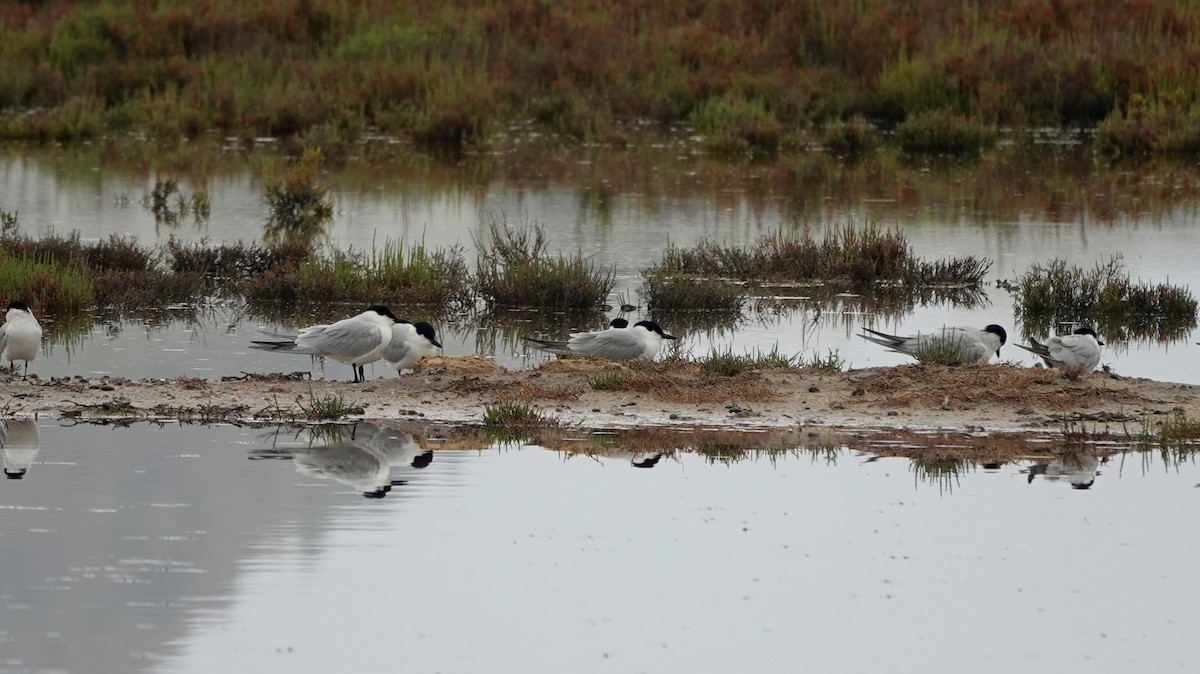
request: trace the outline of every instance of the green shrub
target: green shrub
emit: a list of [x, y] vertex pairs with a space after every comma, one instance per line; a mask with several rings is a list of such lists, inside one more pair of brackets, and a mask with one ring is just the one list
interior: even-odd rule
[[959, 154], [974, 153], [992, 145], [996, 138], [995, 131], [978, 121], [969, 119], [956, 114], [947, 109], [915, 113], [897, 127], [896, 136], [901, 148], [910, 152], [935, 152]]
[[501, 219], [493, 218], [490, 224], [490, 240], [485, 244], [476, 243], [480, 249], [474, 286], [475, 291], [490, 307], [536, 307], [555, 310], [590, 310], [602, 305], [615, 285], [615, 271], [611, 268], [598, 268], [583, 259], [581, 252], [569, 257], [549, 254], [543, 226], [524, 224], [513, 227]]

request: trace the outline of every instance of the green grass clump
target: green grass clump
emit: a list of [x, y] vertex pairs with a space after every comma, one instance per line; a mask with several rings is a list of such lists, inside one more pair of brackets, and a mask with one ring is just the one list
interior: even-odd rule
[[641, 271], [645, 282], [639, 292], [656, 311], [712, 309], [733, 311], [740, 310], [746, 291], [732, 283], [834, 283], [847, 285], [855, 289], [895, 293], [897, 287], [910, 294], [920, 294], [932, 287], [972, 287], [980, 285], [991, 266], [991, 261], [973, 256], [928, 261], [915, 257], [907, 239], [899, 229], [885, 230], [870, 226], [862, 228], [846, 225], [829, 231], [819, 241], [807, 230], [799, 234], [779, 232], [762, 235], [751, 246], [724, 246], [706, 239], [688, 249], [667, 246], [660, 264]]
[[482, 421], [485, 434], [494, 439], [506, 442], [524, 439], [538, 432], [557, 429], [561, 426], [558, 421], [544, 416], [526, 403], [515, 401], [500, 401], [492, 404], [485, 404]]
[[881, 144], [881, 137], [877, 128], [863, 117], [857, 115], [846, 121], [836, 121], [826, 126], [821, 136], [821, 143], [828, 149], [836, 153], [848, 155], [854, 155], [874, 149]]
[[588, 379], [589, 387], [594, 390], [601, 390], [610, 391], [623, 390], [632, 374], [627, 370], [622, 368], [606, 368], [592, 375]]
[[37, 258], [0, 252], [0, 302], [4, 306], [14, 300], [24, 301], [39, 315], [72, 314], [82, 312], [92, 306], [95, 295], [95, 288], [87, 270], [75, 262], [60, 263], [45, 257]]
[[799, 366], [805, 369], [812, 369], [829, 373], [838, 373], [843, 371], [846, 366], [845, 360], [841, 358], [838, 350], [834, 349], [828, 349], [826, 355], [822, 356], [814, 350], [811, 356], [802, 360]]
[[691, 121], [698, 132], [705, 136], [704, 145], [712, 154], [727, 156], [744, 155], [750, 153], [773, 153], [778, 150], [782, 133], [782, 126], [776, 117], [768, 110], [761, 99], [747, 99], [734, 94], [718, 98], [711, 98], [705, 101], [692, 112]]
[[297, 397], [297, 404], [308, 421], [335, 421], [343, 419], [360, 408], [355, 404], [347, 402], [341, 394], [326, 394], [318, 397], [310, 390], [308, 396], [307, 405], [302, 397]]
[[1096, 148], [1102, 154], [1110, 157], [1152, 154], [1184, 154], [1193, 155], [1200, 151], [1200, 107], [1175, 105], [1153, 104], [1136, 97], [1124, 111], [1114, 109], [1096, 128]]
[[1044, 264], [1036, 264], [1009, 286], [1016, 295], [1015, 316], [1027, 334], [1053, 334], [1056, 326], [1062, 324], [1091, 324], [1101, 335], [1113, 338], [1153, 339], [1167, 341], [1180, 338], [1197, 325], [1198, 303], [1190, 291], [1183, 287], [1130, 280], [1120, 254], [1088, 270], [1069, 264], [1059, 257]]
[[706, 373], [732, 377], [740, 374], [754, 365], [754, 359], [748, 356], [734, 354], [728, 349], [721, 351], [713, 348], [708, 355], [699, 359], [700, 370]]
[[485, 428], [495, 429], [516, 426], [523, 426], [536, 425], [542, 422], [543, 418], [528, 404], [515, 401], [502, 401], [492, 404], [485, 404], [482, 422]]
[[769, 351], [764, 351], [757, 349], [749, 356], [755, 367], [766, 369], [789, 369], [799, 367], [804, 367], [798, 355], [788, 355], [781, 352], [777, 344]]
[[740, 313], [746, 301], [745, 291], [743, 287], [716, 279], [690, 277], [678, 272], [651, 270], [643, 270], [643, 284], [637, 293], [643, 298], [651, 312], [660, 313], [703, 311], [721, 315], [735, 315]]
[[973, 361], [956, 342], [945, 340], [931, 340], [913, 353], [919, 362], [959, 367]]
[[902, 149], [911, 152], [972, 153], [977, 152], [990, 146], [995, 142], [996, 134], [994, 130], [978, 121], [966, 118], [945, 109], [918, 113], [908, 118], [896, 128], [896, 136]]
[[615, 285], [615, 271], [611, 268], [597, 268], [583, 258], [581, 252], [569, 257], [549, 253], [544, 228], [540, 225], [509, 226], [504, 220], [493, 218], [490, 224], [490, 241], [481, 245], [473, 290], [491, 307], [535, 307], [553, 310], [590, 310], [602, 305]]
[[[333, 250], [320, 254], [313, 251], [292, 265], [294, 249], [259, 275], [245, 276], [236, 286], [250, 302], [257, 303], [281, 301], [287, 303], [322, 301], [357, 302], [380, 302], [401, 306], [437, 306], [449, 310], [462, 310], [473, 305], [469, 276], [461, 247], [431, 250], [422, 243], [406, 246], [401, 242], [388, 241], [373, 253]], [[241, 259], [259, 263], [261, 255]]]

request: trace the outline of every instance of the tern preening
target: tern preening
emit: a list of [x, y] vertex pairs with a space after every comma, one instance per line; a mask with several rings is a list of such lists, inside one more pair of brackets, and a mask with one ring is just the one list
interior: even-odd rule
[[0, 362], [8, 362], [10, 372], [16, 373], [16, 361], [24, 361], [24, 377], [28, 376], [29, 362], [35, 359], [40, 350], [42, 333], [40, 325], [25, 303], [12, 300], [8, 306], [4, 324], [0, 326]]
[[652, 359], [657, 355], [664, 340], [676, 340], [674, 336], [664, 332], [660, 325], [653, 321], [640, 321], [631, 326], [617, 327], [622, 319], [614, 319], [607, 330], [575, 333], [564, 341], [523, 338], [537, 348], [555, 354], [623, 360], [639, 358]]
[[967, 362], [988, 363], [993, 355], [999, 356], [999, 349], [1007, 341], [1007, 333], [1001, 325], [991, 324], [981, 328], [948, 327], [912, 336], [898, 336], [863, 328], [870, 335], [860, 335], [866, 340], [886, 347], [893, 351], [914, 357], [921, 360], [927, 353], [952, 349], [958, 352]]
[[1095, 370], [1099, 364], [1101, 355], [1100, 346], [1104, 345], [1093, 328], [1084, 326], [1074, 330], [1073, 334], [1051, 337], [1042, 343], [1031, 337], [1029, 347], [1017, 343], [1016, 346], [1041, 357], [1049, 367], [1066, 369], [1083, 373], [1089, 373]]

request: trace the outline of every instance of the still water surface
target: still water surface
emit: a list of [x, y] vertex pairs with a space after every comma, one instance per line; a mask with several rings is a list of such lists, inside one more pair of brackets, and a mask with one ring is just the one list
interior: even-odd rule
[[[810, 225], [819, 237], [824, 227], [852, 222], [902, 227], [917, 255], [928, 259], [976, 254], [995, 262], [987, 281], [1016, 278], [1033, 264], [1060, 257], [1087, 269], [1121, 253], [1132, 278], [1200, 288], [1200, 170], [1193, 164], [1159, 161], [1133, 165], [1108, 165], [1075, 148], [1051, 147], [1030, 153], [1000, 151], [976, 160], [911, 159], [888, 151], [848, 165], [819, 152], [764, 165], [712, 162], [681, 144], [665, 143], [622, 150], [507, 147], [495, 154], [448, 164], [414, 156], [367, 158], [328, 178], [337, 209], [327, 239], [333, 246], [368, 249], [387, 240], [424, 241], [432, 247], [464, 246], [473, 262], [476, 241], [493, 217], [544, 224], [552, 246], [616, 268], [618, 283], [610, 304], [638, 303], [639, 270], [659, 262], [667, 242], [686, 247], [705, 237], [732, 244], [749, 244], [760, 234]], [[72, 154], [15, 149], [0, 153], [0, 208], [19, 212], [26, 233], [79, 231], [84, 240], [131, 234], [146, 243], [171, 238], [220, 242], [259, 239], [267, 214], [258, 179], [265, 154], [219, 154], [197, 168], [155, 168], [155, 160], [131, 160], [110, 147], [93, 147]], [[262, 322], [230, 310], [211, 312], [201, 321], [159, 320], [100, 325], [67, 352], [61, 345], [35, 369], [44, 376], [109, 373], [140, 377], [210, 376], [307, 368], [308, 362], [244, 348]], [[980, 307], [924, 306], [898, 316], [874, 316], [801, 301], [781, 311], [749, 316], [732, 328], [690, 331], [669, 325], [692, 354], [705, 355], [713, 347], [741, 352], [778, 348], [785, 353], [809, 355], [835, 349], [854, 368], [907, 362], [854, 336], [864, 324], [890, 332], [912, 333], [953, 324], [1005, 324], [1016, 342], [1011, 294], [992, 286]], [[1200, 384], [1200, 332], [1193, 331], [1172, 343], [1110, 341], [1102, 361], [1121, 374]], [[433, 320], [450, 356], [482, 354], [514, 368], [538, 361], [518, 340], [530, 330], [519, 323], [496, 336], [473, 321], [451, 321], [414, 310], [407, 318]], [[202, 185], [210, 195], [212, 210], [207, 222], [164, 226], [137, 203], [160, 174], [182, 175], [185, 195]], [[1002, 358], [1032, 365], [1032, 355], [1008, 346]], [[557, 333], [603, 325], [561, 325]], [[296, 325], [316, 322], [297, 315]]]
[[[1115, 455], [1077, 475], [1031, 459], [965, 470], [953, 482], [921, 480], [907, 458], [876, 457], [867, 445], [750, 455], [720, 463], [690, 451], [670, 452], [645, 469], [646, 456], [590, 457], [537, 447], [396, 433], [380, 441], [364, 424], [360, 444], [332, 443], [294, 431], [220, 426], [68, 426], [18, 421], [28, 473], [0, 484], [0, 672], [413, 671], [417, 672], [940, 671], [1194, 671], [1200, 661], [1195, 604], [1200, 595], [1193, 513], [1200, 473], [1192, 461], [1166, 466], [1156, 458]], [[373, 486], [344, 478], [380, 469], [397, 482], [380, 498], [362, 498]], [[366, 446], [374, 459], [351, 456]], [[1086, 477], [1091, 489], [1070, 488]]]

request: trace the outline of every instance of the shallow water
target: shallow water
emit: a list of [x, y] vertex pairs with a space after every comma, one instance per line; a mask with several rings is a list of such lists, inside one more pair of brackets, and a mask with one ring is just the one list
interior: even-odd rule
[[[166, 426], [101, 427], [40, 422], [8, 434], [38, 448], [23, 479], [0, 483], [0, 672], [86, 672], [339, 671], [401, 668], [407, 671], [796, 671], [1013, 671], [1190, 671], [1200, 659], [1191, 599], [1200, 589], [1193, 570], [1199, 555], [1191, 514], [1200, 472], [1192, 461], [1168, 465], [1152, 455], [1121, 455], [1066, 471], [1043, 458], [959, 470], [953, 480], [923, 478], [908, 458], [878, 457], [871, 448], [914, 444], [882, 435], [804, 449], [805, 438], [762, 436], [770, 450], [746, 455], [677, 450], [700, 438], [662, 439], [664, 455], [649, 468], [636, 468], [628, 456], [608, 459], [521, 445], [496, 446], [463, 433], [379, 436], [364, 425], [353, 444], [329, 437], [265, 428]], [[364, 483], [345, 479], [361, 446], [381, 447], [396, 484], [381, 498], [362, 498]], [[1046, 442], [1028, 445], [1028, 455], [1046, 457]], [[1083, 477], [1093, 481], [1089, 490], [1070, 488]], [[959, 442], [929, 433], [931, 444]]]
[[[901, 226], [921, 258], [976, 254], [995, 261], [988, 280], [1013, 279], [1033, 264], [1059, 256], [1086, 268], [1121, 253], [1132, 278], [1200, 288], [1200, 215], [1200, 168], [1167, 161], [1110, 167], [1071, 147], [992, 153], [979, 160], [907, 159], [889, 151], [849, 165], [817, 152], [764, 165], [715, 162], [693, 153], [686, 145], [667, 143], [624, 150], [508, 147], [494, 155], [447, 163], [407, 156], [368, 160], [328, 177], [337, 206], [328, 241], [339, 247], [369, 248], [389, 239], [418, 240], [435, 247], [462, 244], [473, 262], [475, 241], [492, 216], [544, 224], [552, 246], [615, 267], [619, 281], [611, 303], [638, 302], [639, 270], [659, 262], [667, 241], [685, 247], [705, 237], [745, 245], [762, 233], [810, 225], [816, 230], [849, 221]], [[122, 158], [111, 148], [92, 147], [73, 154], [8, 148], [0, 157], [0, 208], [18, 211], [26, 233], [79, 231], [85, 240], [129, 234], [147, 242], [169, 238], [218, 242], [259, 238], [267, 213], [256, 176], [269, 155], [218, 154], [180, 188], [187, 194], [203, 183], [213, 208], [207, 222], [162, 226], [137, 202], [154, 184], [153, 160]], [[45, 376], [106, 372], [161, 377], [302, 369], [309, 363], [244, 349], [263, 321], [228, 312], [204, 322], [164, 322], [161, 331], [137, 321], [117, 324], [124, 336], [112, 340], [108, 326], [99, 325], [64, 358], [60, 349], [35, 368]], [[985, 305], [973, 309], [933, 304], [894, 318], [846, 312], [801, 302], [779, 314], [748, 315], [739, 325], [718, 330], [680, 330], [686, 351], [703, 356], [711, 347], [812, 354], [834, 349], [854, 368], [908, 362], [854, 336], [864, 324], [898, 334], [926, 331], [950, 324], [1005, 324], [1016, 342], [1011, 295], [989, 286]], [[1194, 330], [1173, 344], [1110, 341], [1102, 361], [1120, 374], [1200, 384], [1200, 332]], [[498, 336], [477, 334], [478, 323], [445, 321], [417, 310], [406, 317], [432, 320], [447, 338], [446, 355], [482, 354], [509, 366], [524, 366], [538, 359], [520, 345], [519, 336], [533, 329], [518, 322]], [[1006, 346], [1002, 358], [1033, 365], [1031, 354]], [[603, 325], [599, 318], [594, 325], [564, 324], [557, 332]], [[139, 354], [132, 360], [120, 351], [132, 345]], [[299, 315], [288, 328], [313, 322]]]

